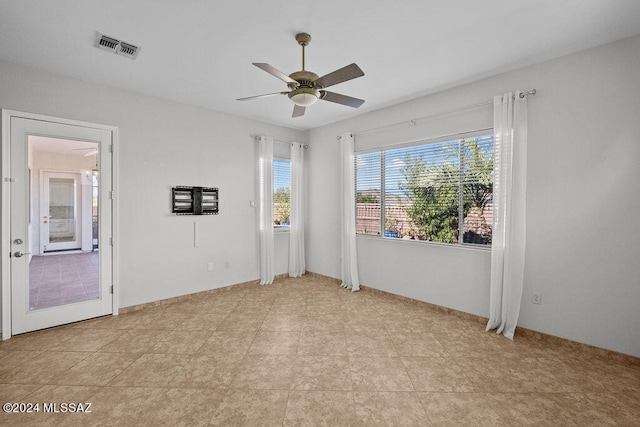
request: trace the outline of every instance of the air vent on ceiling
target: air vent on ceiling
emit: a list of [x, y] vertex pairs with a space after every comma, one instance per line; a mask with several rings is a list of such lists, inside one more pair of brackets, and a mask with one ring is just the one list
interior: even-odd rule
[[139, 47], [116, 39], [99, 33], [97, 35], [95, 46], [100, 49], [123, 56], [127, 57], [131, 59], [135, 59], [140, 49]]

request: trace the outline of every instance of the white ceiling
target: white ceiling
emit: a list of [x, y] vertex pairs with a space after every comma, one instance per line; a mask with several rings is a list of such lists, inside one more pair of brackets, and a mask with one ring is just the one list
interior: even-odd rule
[[[260, 0], [0, 0], [0, 59], [90, 81], [297, 129], [309, 129], [502, 72], [631, 36], [640, 33], [640, 0], [326, 0], [322, 1]], [[331, 87], [332, 91], [367, 100], [359, 109], [322, 101], [308, 108], [305, 117], [291, 118], [293, 104], [285, 95], [239, 103], [236, 98], [287, 90], [285, 83], [253, 66], [251, 62], [266, 62], [287, 74], [301, 69], [301, 49], [294, 39], [295, 33], [309, 32], [313, 40], [306, 50], [306, 68], [321, 76], [356, 61], [366, 76]], [[134, 61], [92, 47], [97, 32], [140, 46], [138, 57]]]
[[98, 144], [95, 142], [89, 142], [74, 140], [70, 140], [34, 135], [30, 135], [28, 141], [29, 145], [32, 150], [42, 152], [63, 154], [71, 156], [78, 156], [88, 157], [96, 154], [98, 150]]

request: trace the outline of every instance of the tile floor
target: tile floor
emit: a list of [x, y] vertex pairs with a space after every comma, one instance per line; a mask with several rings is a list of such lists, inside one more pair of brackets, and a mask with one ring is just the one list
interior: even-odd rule
[[[40, 403], [41, 412], [28, 414], [0, 413], [0, 425], [115, 425], [308, 426], [389, 425], [403, 426], [640, 425], [640, 362], [614, 359], [579, 347], [545, 342], [517, 334], [515, 343], [483, 330], [483, 324], [450, 315], [420, 304], [413, 304], [366, 290], [354, 293], [340, 288], [333, 281], [307, 276], [297, 279], [282, 279], [271, 285], [244, 284], [170, 304], [148, 308], [115, 317], [106, 317], [14, 337], [0, 344], [0, 402]], [[82, 403], [91, 402], [90, 413], [43, 413], [42, 403]]]
[[46, 308], [54, 306], [99, 298], [99, 252], [95, 252], [53, 254], [41, 256], [33, 256], [29, 264], [30, 298], [30, 308], [33, 310]]

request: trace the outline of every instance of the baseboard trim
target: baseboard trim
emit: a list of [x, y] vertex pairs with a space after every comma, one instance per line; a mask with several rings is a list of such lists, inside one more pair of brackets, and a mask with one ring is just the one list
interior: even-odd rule
[[119, 314], [125, 314], [153, 307], [157, 307], [161, 306], [170, 305], [178, 302], [201, 298], [201, 297], [217, 293], [223, 293], [237, 291], [249, 286], [255, 285], [259, 285], [259, 280], [250, 281], [226, 286], [209, 290], [178, 296], [160, 300], [135, 305], [121, 308], [119, 310]]
[[[208, 295], [221, 292], [227, 292], [240, 290], [248, 286], [259, 285], [261, 280], [257, 279], [255, 280], [229, 285], [222, 287], [184, 295], [169, 298], [135, 305], [121, 308], [119, 310], [119, 314], [124, 314], [133, 312], [148, 308], [162, 306], [188, 300], [195, 299]], [[274, 276], [274, 282], [290, 278], [288, 274], [282, 274]]]

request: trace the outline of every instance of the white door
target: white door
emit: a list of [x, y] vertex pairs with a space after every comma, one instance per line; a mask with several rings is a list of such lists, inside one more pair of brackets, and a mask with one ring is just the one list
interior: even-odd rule
[[[82, 222], [80, 217], [81, 195], [81, 187], [80, 174], [63, 172], [43, 172], [41, 199], [41, 214], [39, 219], [41, 232], [41, 253], [68, 250], [81, 249], [82, 241]], [[55, 145], [55, 139], [50, 142]]]
[[[11, 335], [18, 334], [113, 313], [112, 279], [113, 251], [110, 243], [112, 234], [112, 201], [110, 197], [112, 186], [111, 131], [97, 128], [57, 123], [51, 121], [10, 117], [10, 239]], [[87, 255], [81, 262], [68, 262], [70, 255], [43, 256], [32, 254], [38, 246], [34, 241], [40, 234], [35, 229], [39, 226], [35, 220], [41, 211], [32, 206], [39, 197], [33, 192], [38, 188], [28, 174], [35, 175], [32, 149], [28, 141], [35, 136], [65, 141], [80, 141], [96, 143], [99, 148], [99, 167], [100, 199], [96, 205], [99, 210], [99, 249], [74, 255]], [[78, 283], [77, 272], [65, 274], [72, 264], [79, 271], [94, 271], [93, 284]], [[57, 278], [47, 272], [46, 266], [55, 262], [61, 272]], [[70, 193], [69, 181], [60, 183], [63, 193]], [[40, 304], [39, 299], [46, 299], [46, 304]], [[67, 230], [61, 234], [69, 234]]]

